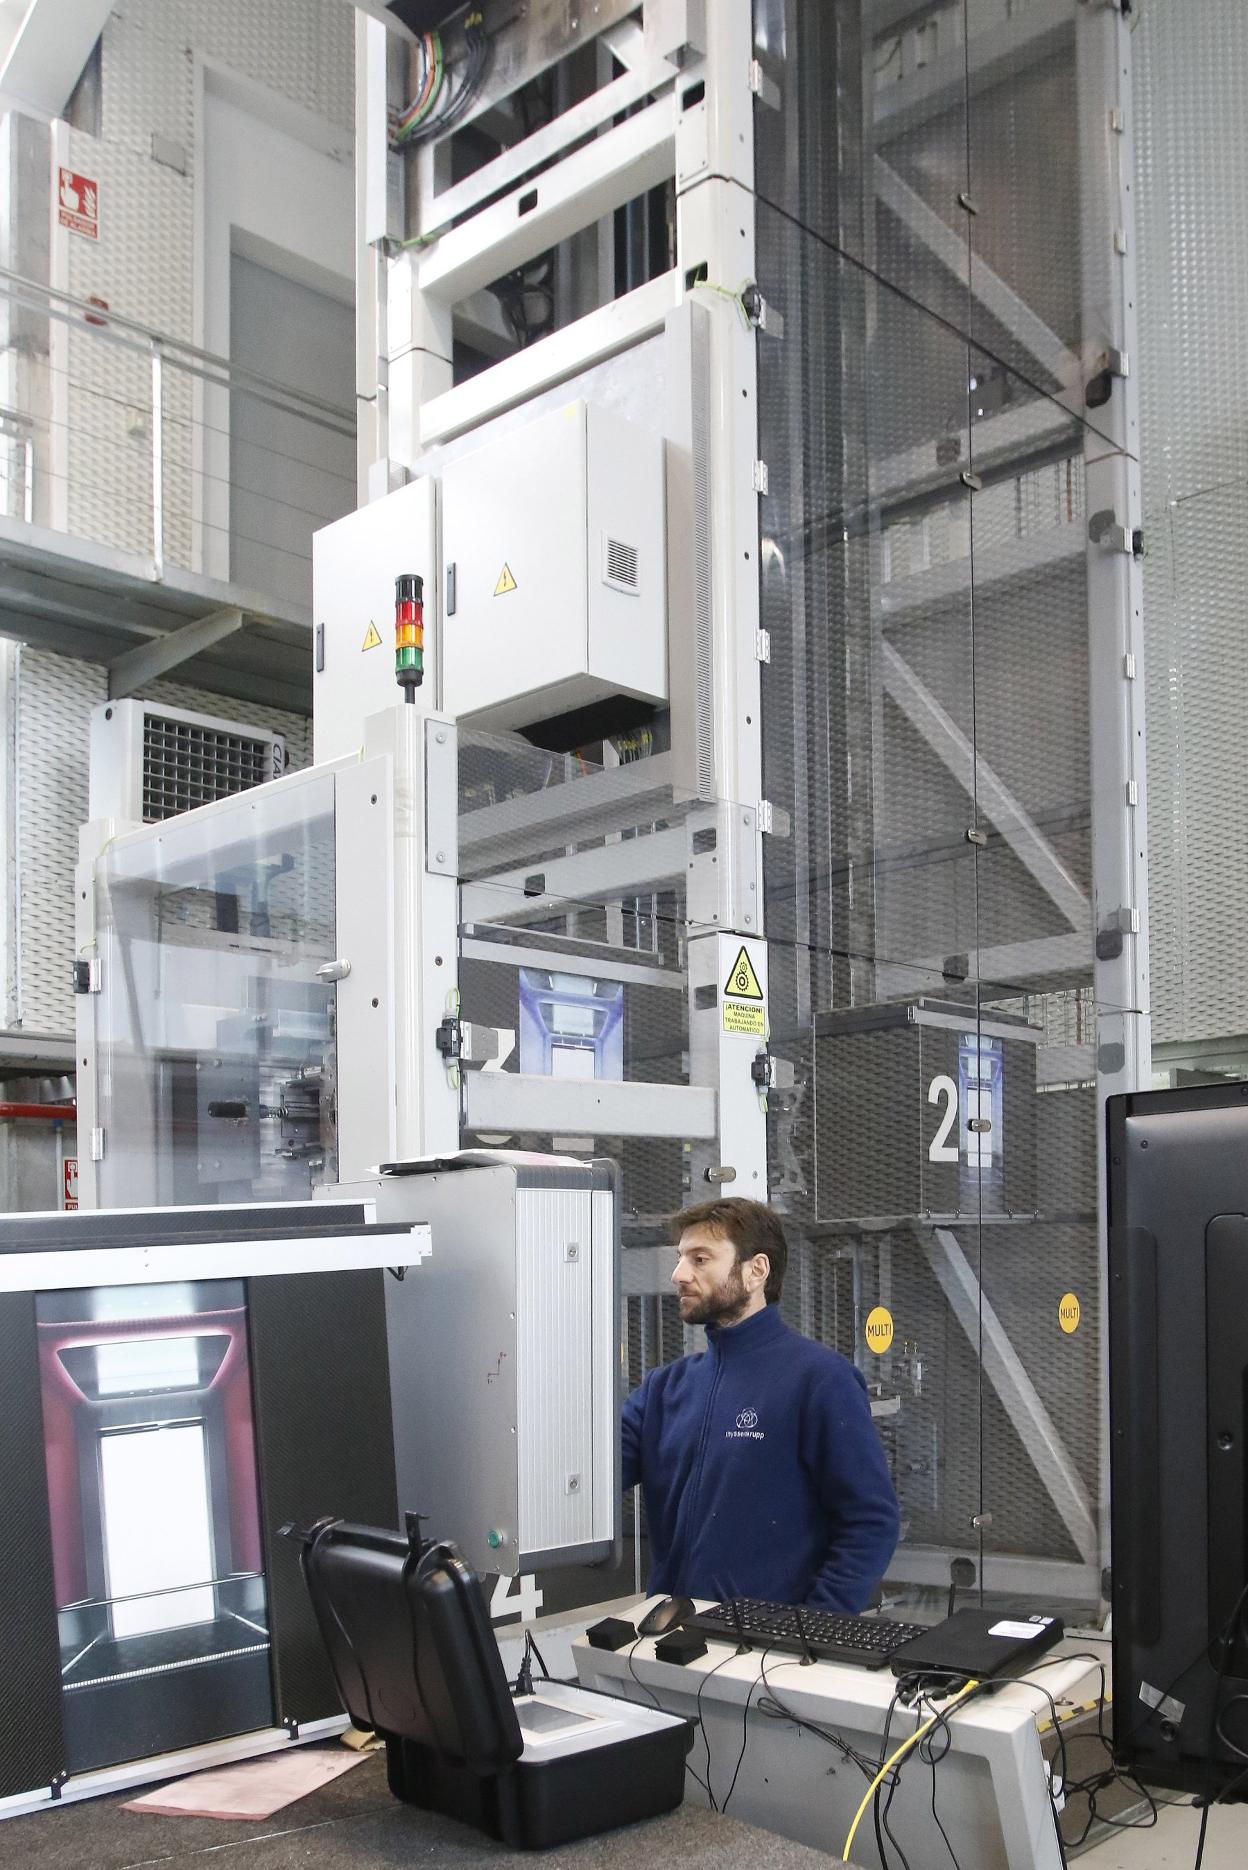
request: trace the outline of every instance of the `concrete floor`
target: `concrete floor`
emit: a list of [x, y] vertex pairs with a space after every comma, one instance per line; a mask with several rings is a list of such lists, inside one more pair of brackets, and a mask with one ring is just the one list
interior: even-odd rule
[[[1137, 1830], [1123, 1830], [1072, 1861], [1087, 1870], [1193, 1870], [1201, 1817], [1189, 1806], [1162, 1808], [1156, 1827]], [[1202, 1870], [1243, 1870], [1248, 1863], [1248, 1807], [1240, 1806], [1211, 1811]]]

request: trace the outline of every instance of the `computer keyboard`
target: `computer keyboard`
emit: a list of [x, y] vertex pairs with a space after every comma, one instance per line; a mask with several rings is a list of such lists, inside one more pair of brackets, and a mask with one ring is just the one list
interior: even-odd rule
[[738, 1598], [727, 1601], [684, 1620], [683, 1628], [719, 1642], [745, 1643], [755, 1650], [773, 1649], [875, 1669], [885, 1668], [893, 1651], [912, 1638], [924, 1634], [927, 1626], [873, 1616], [842, 1615], [816, 1609]]

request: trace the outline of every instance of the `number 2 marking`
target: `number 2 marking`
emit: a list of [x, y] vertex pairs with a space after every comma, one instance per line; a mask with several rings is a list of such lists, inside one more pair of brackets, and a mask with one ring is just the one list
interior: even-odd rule
[[929, 1147], [928, 1156], [930, 1161], [956, 1163], [959, 1159], [959, 1150], [956, 1144], [948, 1144], [947, 1139], [956, 1122], [958, 1097], [957, 1086], [951, 1077], [942, 1074], [934, 1078], [929, 1086], [928, 1103], [937, 1104], [945, 1100], [944, 1114], [938, 1130]]

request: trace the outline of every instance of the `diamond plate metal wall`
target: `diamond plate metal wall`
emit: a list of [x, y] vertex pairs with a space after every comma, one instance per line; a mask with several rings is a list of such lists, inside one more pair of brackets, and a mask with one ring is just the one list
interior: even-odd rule
[[1146, 555], [1144, 567], [1150, 809], [1149, 846], [1154, 1039], [1195, 1042], [1248, 1032], [1248, 958], [1240, 935], [1248, 909], [1248, 868], [1242, 843], [1248, 784], [1241, 748], [1248, 688], [1243, 621], [1248, 593], [1248, 548], [1244, 526], [1248, 464], [1248, 338], [1242, 314], [1244, 264], [1248, 249], [1248, 150], [1239, 131], [1248, 67], [1248, 13], [1234, 0], [1149, 0], [1134, 35], [1136, 65], [1142, 449]]

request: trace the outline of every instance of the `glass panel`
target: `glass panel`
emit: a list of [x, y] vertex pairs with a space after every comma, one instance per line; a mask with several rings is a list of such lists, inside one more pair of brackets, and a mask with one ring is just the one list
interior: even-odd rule
[[[1105, 36], [1082, 28], [1080, 7], [858, 5], [755, 0], [755, 41], [786, 108], [756, 104], [758, 280], [785, 320], [785, 342], [758, 341], [760, 453], [768, 464], [760, 591], [772, 658], [763, 670], [765, 793], [790, 815], [794, 837], [764, 841], [773, 1048], [787, 1070], [769, 1105], [771, 1194], [792, 1229], [792, 1321], [859, 1361], [894, 1468], [905, 1526], [889, 1590], [947, 1592], [955, 1557], [982, 1589], [1095, 1604], [1099, 1593], [1095, 1046], [1098, 1012], [1093, 1000], [1085, 438], [1095, 418], [1082, 397], [1091, 312], [1110, 307], [1109, 164], [1079, 160], [1084, 118], [1102, 144], [1111, 74], [1081, 68]], [[1059, 1323], [1069, 1293], [1084, 1307], [1074, 1332]]]
[[120, 840], [105, 853], [96, 868], [96, 939], [104, 986], [96, 1008], [101, 1123], [107, 1136], [99, 1183], [103, 1205], [162, 1205], [306, 1198], [314, 1185], [335, 1175], [333, 991], [316, 973], [335, 953], [334, 778], [319, 772], [293, 778]]

